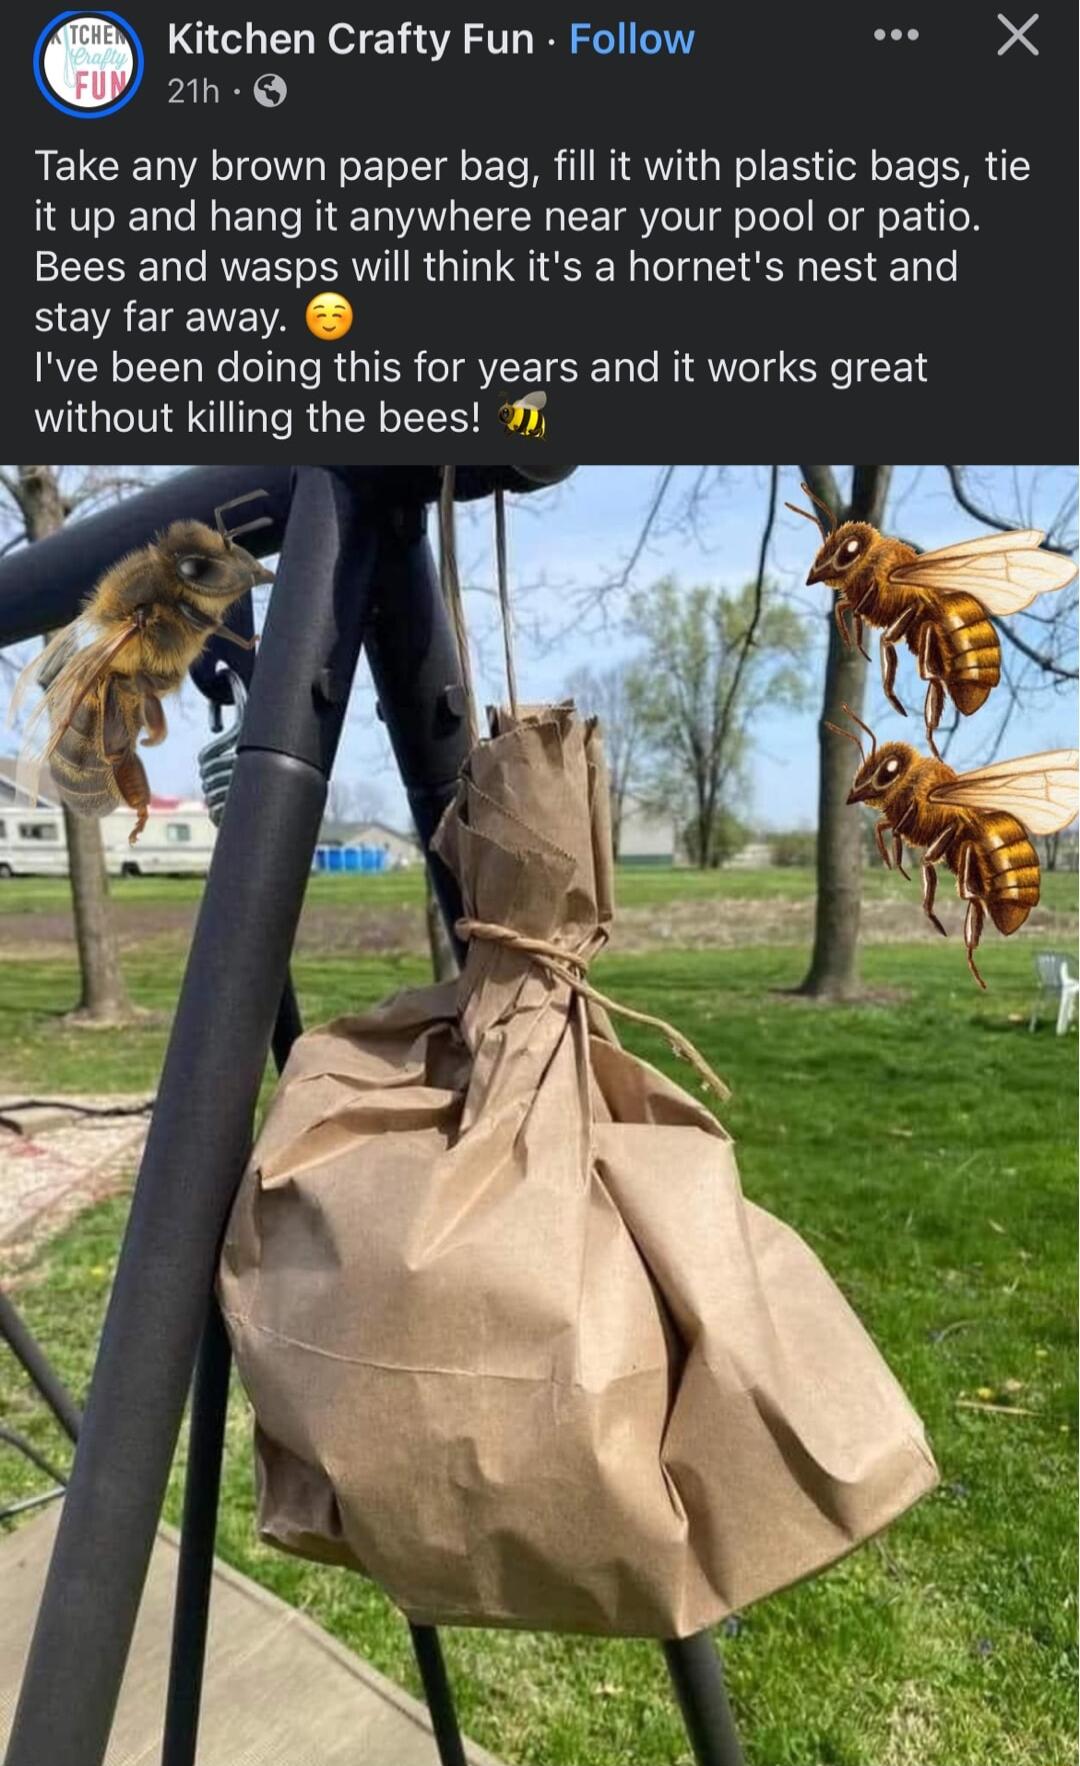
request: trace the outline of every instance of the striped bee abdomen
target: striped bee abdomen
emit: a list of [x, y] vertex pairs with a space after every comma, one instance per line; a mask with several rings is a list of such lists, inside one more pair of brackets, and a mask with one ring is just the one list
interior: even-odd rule
[[985, 902], [994, 924], [1001, 933], [1009, 935], [1023, 924], [1040, 899], [1040, 870], [1038, 857], [1024, 829], [1016, 819], [1002, 812], [990, 812], [980, 816], [977, 840], [977, 854]]
[[63, 801], [74, 813], [89, 817], [99, 817], [109, 813], [121, 800], [111, 763], [105, 758], [103, 738], [103, 702], [101, 692], [96, 692], [88, 696], [75, 710], [69, 724], [50, 753], [49, 765]]
[[504, 408], [507, 414], [500, 413], [507, 429], [510, 433], [543, 440], [546, 432], [546, 420], [543, 412], [535, 408], [519, 404]]
[[963, 715], [970, 715], [981, 707], [1000, 678], [1000, 648], [995, 631], [981, 603], [966, 594], [951, 594], [942, 597], [940, 617], [936, 625], [943, 653], [945, 685], [954, 703]]

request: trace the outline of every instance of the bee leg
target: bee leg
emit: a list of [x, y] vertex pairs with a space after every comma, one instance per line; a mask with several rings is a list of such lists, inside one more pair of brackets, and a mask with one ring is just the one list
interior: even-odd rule
[[906, 716], [906, 710], [895, 694], [894, 687], [898, 659], [896, 645], [900, 638], [905, 634], [915, 615], [916, 607], [908, 606], [882, 634], [880, 645], [880, 655], [883, 689], [887, 700], [896, 711]]
[[949, 824], [935, 838], [925, 851], [924, 857], [927, 862], [936, 863], [943, 857], [956, 832], [956, 824]]
[[897, 697], [894, 688], [898, 662], [898, 657], [894, 642], [890, 641], [888, 634], [884, 634], [881, 639], [880, 652], [883, 690], [888, 703], [899, 713], [906, 716], [906, 709]]
[[945, 688], [941, 676], [934, 630], [928, 622], [923, 627], [919, 637], [918, 664], [920, 677], [928, 683], [924, 709], [924, 724], [928, 744], [935, 758], [942, 759], [935, 741], [935, 734], [945, 705]]
[[864, 626], [864, 619], [855, 611], [854, 620], [856, 646], [867, 661], [871, 660], [863, 642]]
[[167, 733], [167, 724], [161, 701], [157, 694], [151, 691], [145, 691], [142, 700], [142, 715], [147, 731], [142, 740], [142, 746], [157, 746], [164, 740]]
[[941, 760], [941, 756], [935, 740], [935, 732], [940, 722], [945, 703], [945, 692], [943, 682], [935, 676], [929, 681], [924, 709], [925, 730], [928, 744], [935, 758]]
[[129, 844], [134, 845], [146, 824], [150, 798], [149, 782], [141, 760], [132, 749], [113, 762], [113, 778], [124, 802], [136, 812], [136, 824], [129, 837]]
[[222, 625], [217, 630], [214, 635], [232, 642], [242, 649], [252, 650], [256, 647], [258, 640], [257, 636], [246, 637], [237, 633], [227, 626]]
[[887, 817], [883, 817], [874, 824], [874, 835], [878, 851], [885, 867], [891, 869], [892, 863], [884, 843], [884, 832], [890, 825]]
[[912, 802], [892, 826], [895, 865], [901, 874], [910, 882], [910, 876], [903, 866], [903, 831], [917, 816], [916, 804]]
[[844, 595], [840, 592], [834, 605], [834, 619], [841, 639], [845, 648], [850, 649], [852, 645], [852, 639], [845, 617], [849, 604]]
[[980, 941], [985, 922], [985, 903], [973, 880], [974, 860], [974, 848], [969, 841], [965, 846], [958, 876], [958, 891], [960, 898], [968, 903], [964, 929], [964, 938], [968, 966], [974, 978], [982, 989], [986, 991], [986, 985], [975, 963], [974, 953]]
[[943, 936], [947, 936], [946, 930], [933, 910], [936, 893], [937, 875], [934, 866], [924, 854], [922, 865], [922, 906], [924, 913], [931, 923]]
[[986, 990], [987, 985], [981, 975], [974, 959], [974, 953], [979, 943], [985, 922], [985, 912], [981, 898], [973, 897], [968, 904], [964, 930], [965, 945], [968, 967], [981, 989]]

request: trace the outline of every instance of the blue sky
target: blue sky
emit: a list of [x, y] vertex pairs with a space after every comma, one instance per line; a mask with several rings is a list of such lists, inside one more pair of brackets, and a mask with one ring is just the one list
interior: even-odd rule
[[[562, 694], [568, 675], [584, 664], [599, 668], [642, 652], [622, 626], [627, 594], [615, 595], [603, 620], [588, 604], [589, 589], [618, 573], [635, 546], [661, 467], [583, 467], [560, 488], [510, 504], [510, 573], [519, 620], [518, 667], [521, 696], [534, 700]], [[809, 524], [783, 511], [776, 525], [770, 557], [770, 576], [812, 619], [818, 648], [810, 669], [814, 701], [805, 713], [763, 713], [755, 727], [751, 801], [741, 806], [748, 821], [763, 827], [812, 826], [817, 788], [816, 723], [829, 592], [803, 586], [816, 538]], [[767, 494], [767, 469], [748, 467], [708, 468], [694, 529], [665, 515], [630, 578], [636, 588], [670, 572], [687, 585], [701, 581], [736, 588], [754, 575]], [[1076, 471], [1067, 467], [970, 468], [969, 485], [978, 502], [1016, 523], [1048, 527], [1065, 507], [1068, 527], [1075, 533]], [[896, 468], [885, 525], [928, 550], [986, 530], [956, 506], [942, 467]], [[357, 682], [337, 769], [342, 780], [366, 793], [366, 810], [380, 809], [391, 822], [404, 821], [404, 805], [365, 677]], [[1011, 722], [1002, 752], [1018, 754], [1076, 743], [1076, 683], [1024, 697]], [[176, 794], [194, 788], [196, 751], [207, 734], [205, 707], [190, 685], [170, 714], [170, 741], [147, 758], [155, 790]], [[500, 658], [491, 593], [467, 594], [480, 693], [485, 701], [500, 696]], [[493, 579], [490, 509], [482, 505], [462, 517], [459, 546], [464, 580], [489, 590]], [[980, 762], [998, 711], [997, 695], [954, 744], [948, 759], [959, 768]], [[871, 670], [870, 719], [880, 735], [910, 737], [913, 719], [902, 720], [883, 705], [876, 663]], [[901, 653], [899, 690], [913, 712], [921, 705], [911, 656]], [[700, 468], [680, 468], [671, 486], [671, 515], [699, 477]], [[782, 470], [781, 497], [801, 502], [796, 467]], [[851, 468], [836, 468], [845, 488]]]

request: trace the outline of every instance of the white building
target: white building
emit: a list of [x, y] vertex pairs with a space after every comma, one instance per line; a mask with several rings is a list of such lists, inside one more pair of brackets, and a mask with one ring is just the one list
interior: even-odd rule
[[618, 859], [620, 864], [635, 865], [671, 865], [676, 862], [677, 836], [674, 818], [656, 814], [643, 806], [639, 800], [628, 795], [624, 805], [621, 824]]

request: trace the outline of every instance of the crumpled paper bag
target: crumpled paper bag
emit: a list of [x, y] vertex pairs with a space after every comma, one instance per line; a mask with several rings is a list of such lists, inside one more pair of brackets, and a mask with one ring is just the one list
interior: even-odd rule
[[[413, 1621], [679, 1637], [837, 1560], [929, 1491], [937, 1477], [919, 1420], [847, 1303], [799, 1236], [742, 1196], [731, 1141], [705, 1105], [620, 1046], [607, 1015], [572, 985], [605, 937], [613, 906], [607, 784], [597, 729], [559, 706], [497, 723], [497, 735], [476, 747], [435, 844], [459, 880], [474, 933], [459, 982], [407, 991], [362, 1016], [342, 1018], [297, 1042], [236, 1200], [220, 1266], [220, 1296], [241, 1377], [256, 1412], [260, 1533], [288, 1551], [357, 1569], [377, 1580]], [[564, 961], [512, 946], [520, 938], [564, 954]]]

